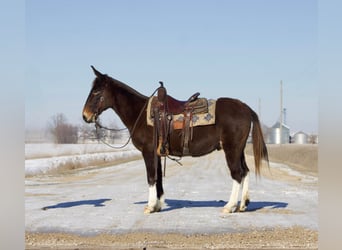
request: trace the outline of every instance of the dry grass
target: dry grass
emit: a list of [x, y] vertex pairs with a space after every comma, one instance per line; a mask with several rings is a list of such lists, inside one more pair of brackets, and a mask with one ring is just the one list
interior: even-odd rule
[[[290, 144], [278, 145], [269, 144], [267, 147], [269, 155], [269, 161], [273, 162], [285, 164], [289, 166], [294, 169], [303, 173], [317, 176], [318, 172], [318, 145], [307, 144], [303, 145]], [[247, 155], [253, 155], [252, 144], [247, 144], [245, 151]]]

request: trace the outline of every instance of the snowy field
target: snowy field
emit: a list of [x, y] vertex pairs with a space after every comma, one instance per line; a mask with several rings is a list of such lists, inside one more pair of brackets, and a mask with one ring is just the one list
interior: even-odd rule
[[[281, 164], [271, 163], [270, 176], [256, 178], [252, 171], [250, 181], [250, 192], [251, 202], [246, 213], [222, 214], [221, 210], [229, 198], [232, 183], [222, 150], [203, 157], [197, 158], [186, 157], [182, 159], [182, 167], [168, 160], [164, 185], [166, 201], [163, 210], [159, 213], [148, 215], [142, 213], [147, 202], [148, 192], [144, 162], [139, 152], [131, 145], [122, 150], [114, 150], [103, 144], [58, 145], [52, 144], [25, 144], [25, 226], [27, 232], [61, 232], [88, 235], [103, 233], [121, 233], [147, 231], [162, 233], [170, 233], [174, 232], [187, 234], [198, 233], [244, 232], [252, 229], [300, 226], [318, 231], [318, 202], [317, 177], [307, 176]], [[253, 158], [247, 155], [247, 163], [253, 170]], [[277, 174], [272, 174], [280, 171], [290, 179]]]
[[48, 143], [44, 144], [25, 144], [25, 176], [32, 176], [42, 174], [48, 174], [62, 172], [74, 169], [91, 167], [110, 164], [116, 164], [123, 161], [128, 161], [135, 159], [141, 155], [131, 143], [126, 147], [124, 149], [118, 150], [113, 149], [106, 145], [102, 144], [51, 144]]

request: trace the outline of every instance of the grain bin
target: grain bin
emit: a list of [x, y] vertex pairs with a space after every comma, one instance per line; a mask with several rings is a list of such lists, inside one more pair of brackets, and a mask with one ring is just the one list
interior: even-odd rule
[[307, 144], [308, 142], [308, 138], [309, 138], [308, 134], [304, 133], [303, 131], [300, 131], [296, 133], [293, 136], [293, 143], [298, 144]]
[[270, 144], [286, 144], [290, 142], [290, 131], [289, 127], [284, 124], [282, 124], [282, 128], [280, 130], [280, 122], [276, 122], [269, 130], [269, 131], [266, 142]]

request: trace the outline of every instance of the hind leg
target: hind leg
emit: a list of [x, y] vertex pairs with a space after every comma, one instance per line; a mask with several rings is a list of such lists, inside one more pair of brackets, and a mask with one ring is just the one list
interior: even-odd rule
[[237, 208], [238, 202], [238, 197], [240, 189], [241, 184], [238, 181], [234, 180], [233, 179], [233, 184], [231, 194], [229, 200], [229, 201], [224, 207], [222, 211], [224, 213], [232, 213], [238, 211], [238, 206]]
[[[226, 148], [224, 148], [226, 154], [226, 158], [233, 182], [232, 191], [230, 196], [229, 201], [223, 208], [222, 212], [227, 213], [231, 213], [239, 211], [244, 211], [249, 202], [248, 189], [248, 183], [249, 179], [247, 173], [248, 175], [248, 169], [246, 164], [244, 160], [244, 155], [243, 150], [229, 150]], [[243, 186], [242, 197], [241, 203], [239, 208], [238, 206], [238, 201], [241, 185]]]
[[248, 205], [250, 201], [249, 196], [249, 170], [245, 160], [244, 152], [241, 157], [241, 165], [243, 172], [244, 177], [242, 179], [242, 195], [240, 204], [239, 209], [240, 212], [242, 212], [246, 210]]
[[249, 190], [248, 192], [249, 186], [249, 173], [247, 173], [247, 175], [243, 178], [242, 183], [242, 196], [239, 208], [239, 211], [242, 212], [246, 210], [248, 205], [250, 201], [249, 196]]
[[[249, 203], [250, 202], [248, 189], [249, 185], [249, 175], [247, 172], [247, 174], [242, 180], [241, 184], [240, 184], [235, 180], [233, 180], [233, 186], [232, 190], [231, 195], [228, 202], [223, 209], [224, 214], [225, 213], [242, 212], [246, 211], [247, 207]], [[242, 194], [241, 201], [239, 207], [238, 206], [238, 198], [239, 194], [240, 186], [242, 186]]]

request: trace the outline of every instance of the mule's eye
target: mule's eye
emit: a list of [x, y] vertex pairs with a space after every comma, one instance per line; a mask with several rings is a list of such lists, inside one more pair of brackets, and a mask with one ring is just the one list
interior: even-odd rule
[[100, 91], [95, 91], [97, 92], [93, 92], [94, 97], [95, 96], [100, 94], [102, 92]]

